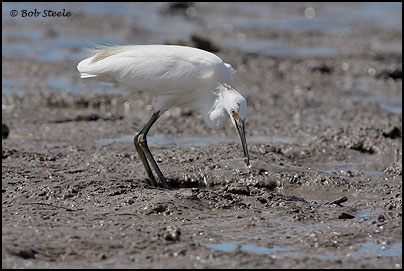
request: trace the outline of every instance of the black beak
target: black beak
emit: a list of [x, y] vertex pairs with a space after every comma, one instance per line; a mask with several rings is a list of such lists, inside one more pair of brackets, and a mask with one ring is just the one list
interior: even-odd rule
[[247, 167], [249, 167], [250, 166], [249, 161], [249, 157], [248, 152], [247, 143], [245, 135], [245, 129], [244, 120], [242, 121], [241, 122], [239, 117], [238, 119], [235, 118], [236, 129], [240, 138], [243, 149], [244, 155], [244, 161]]

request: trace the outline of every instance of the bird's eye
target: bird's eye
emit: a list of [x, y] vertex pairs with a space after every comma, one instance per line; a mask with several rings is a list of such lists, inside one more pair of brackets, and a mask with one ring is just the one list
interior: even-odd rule
[[231, 113], [234, 114], [235, 112], [235, 110], [233, 109], [231, 109]]

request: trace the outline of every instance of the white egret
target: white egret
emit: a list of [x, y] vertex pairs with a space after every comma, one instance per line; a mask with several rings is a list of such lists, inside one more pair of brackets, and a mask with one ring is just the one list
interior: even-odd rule
[[148, 162], [150, 162], [164, 188], [170, 188], [165, 178], [154, 159], [147, 145], [147, 133], [163, 112], [172, 107], [179, 106], [186, 106], [201, 113], [206, 123], [211, 128], [216, 129], [223, 128], [226, 117], [230, 118], [240, 138], [244, 154], [244, 163], [249, 167], [249, 158], [245, 133], [245, 121], [247, 114], [247, 104], [245, 98], [228, 84], [233, 79], [234, 71], [230, 65], [224, 62], [217, 56], [209, 52], [192, 47], [169, 45], [129, 45], [127, 46], [101, 46], [89, 50], [92, 56], [83, 60], [78, 64], [77, 68], [82, 78], [89, 78], [101, 81], [121, 84], [126, 88], [148, 93], [157, 97], [157, 101], [154, 107], [154, 112], [150, 119], [139, 133], [134, 137], [134, 144], [152, 184], [158, 186]]

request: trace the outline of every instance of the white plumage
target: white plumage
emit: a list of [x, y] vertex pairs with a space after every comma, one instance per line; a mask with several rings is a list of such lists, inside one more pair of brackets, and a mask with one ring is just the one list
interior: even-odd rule
[[[170, 45], [135, 45], [131, 46], [101, 46], [97, 48], [88, 50], [92, 56], [80, 62], [77, 67], [81, 77], [112, 83], [119, 83], [126, 88], [144, 92], [157, 97], [157, 101], [154, 107], [155, 113], [152, 118], [142, 131], [146, 141], [146, 135], [151, 126], [163, 112], [172, 107], [179, 106], [186, 106], [201, 113], [205, 121], [210, 128], [218, 129], [223, 127], [225, 119], [230, 116], [232, 122], [239, 134], [242, 141], [246, 164], [248, 165], [248, 154], [244, 131], [244, 121], [247, 115], [247, 106], [245, 98], [227, 84], [233, 79], [234, 71], [230, 65], [224, 62], [217, 56], [209, 52], [190, 47]], [[150, 178], [150, 172], [142, 158]], [[142, 149], [146, 156], [148, 151]]]

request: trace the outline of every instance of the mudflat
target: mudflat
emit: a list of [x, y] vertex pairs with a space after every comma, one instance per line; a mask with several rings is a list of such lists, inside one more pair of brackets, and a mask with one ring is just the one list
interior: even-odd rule
[[[10, 130], [2, 139], [2, 268], [402, 268], [402, 28], [384, 28], [360, 20], [346, 32], [266, 28], [248, 29], [227, 26], [201, 31], [197, 34], [216, 45], [215, 52], [238, 71], [233, 86], [245, 96], [249, 105], [246, 130], [252, 168], [244, 167], [240, 142], [230, 122], [224, 130], [210, 130], [198, 114], [185, 108], [170, 109], [158, 120], [149, 133], [149, 146], [173, 191], [147, 185], [147, 176], [133, 145], [133, 138], [150, 116], [154, 99], [148, 95], [121, 90], [114, 85], [102, 84], [94, 85], [80, 81], [76, 66], [79, 61], [68, 57], [57, 59], [3, 53], [2, 68], [3, 87], [2, 104], [2, 122]], [[21, 31], [39, 31], [41, 39], [56, 40], [66, 32], [77, 40], [85, 38], [83, 33], [104, 30], [103, 35], [127, 28], [126, 17], [94, 15], [83, 12], [64, 19], [56, 18], [45, 21], [11, 20], [3, 22], [3, 31], [10, 33]], [[188, 9], [187, 17], [168, 12], [182, 10], [172, 6], [162, 10], [160, 16], [178, 16], [185, 21], [197, 14], [202, 21], [216, 11], [215, 4], [200, 4]], [[268, 41], [306, 49], [297, 53], [273, 53], [250, 49]], [[129, 32], [119, 33], [127, 43], [153, 40], [156, 34], [152, 30], [133, 28]], [[2, 47], [11, 47], [32, 42], [30, 36], [5, 36]], [[313, 12], [301, 3], [288, 3], [291, 12]], [[253, 47], [231, 46], [229, 41], [240, 37]], [[80, 46], [76, 44], [63, 51], [78, 56]], [[237, 13], [236, 8], [220, 14], [230, 17]], [[116, 91], [96, 91], [93, 86], [98, 86]], [[199, 44], [195, 34], [187, 42]], [[272, 3], [273, 10], [285, 8]], [[325, 7], [319, 2], [317, 14]]]

